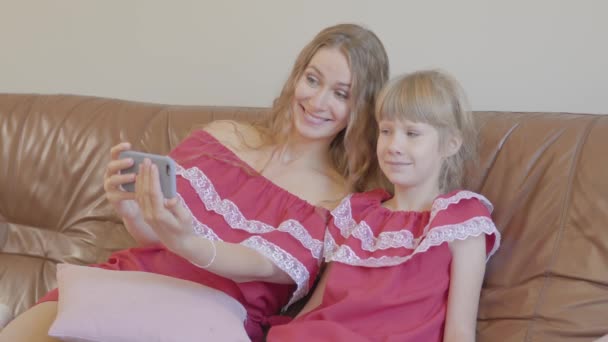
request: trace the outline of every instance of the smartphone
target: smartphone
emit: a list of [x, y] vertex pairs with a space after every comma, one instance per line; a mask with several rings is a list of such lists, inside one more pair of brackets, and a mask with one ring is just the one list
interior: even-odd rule
[[[147, 158], [158, 167], [160, 185], [164, 198], [170, 199], [176, 196], [176, 164], [170, 157], [162, 155], [127, 150], [120, 153], [119, 157], [120, 159], [129, 158], [133, 159], [134, 162], [132, 166], [126, 169], [121, 170], [121, 174], [133, 173], [138, 174], [140, 164], [142, 164], [145, 158]], [[134, 182], [122, 184], [124, 190], [130, 192], [135, 192], [135, 186]]]

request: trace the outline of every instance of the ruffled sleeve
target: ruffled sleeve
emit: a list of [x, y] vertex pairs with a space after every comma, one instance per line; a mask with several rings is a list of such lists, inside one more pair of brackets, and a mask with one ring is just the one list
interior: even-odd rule
[[500, 234], [491, 218], [491, 214], [493, 207], [489, 200], [482, 195], [469, 191], [457, 191], [450, 194], [438, 198], [434, 201], [431, 213], [430, 222], [424, 232], [423, 238], [416, 250], [417, 254], [423, 252], [434, 246], [440, 245], [445, 242], [451, 242], [457, 240], [464, 240], [470, 237], [476, 237], [484, 234], [486, 237], [486, 254], [488, 259], [495, 253], [500, 244]]

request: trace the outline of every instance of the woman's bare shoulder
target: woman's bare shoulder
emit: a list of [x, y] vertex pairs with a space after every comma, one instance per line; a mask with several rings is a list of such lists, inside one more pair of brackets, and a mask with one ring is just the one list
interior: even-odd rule
[[227, 146], [238, 150], [248, 146], [255, 146], [261, 144], [261, 132], [255, 127], [249, 123], [240, 121], [228, 120], [214, 120], [203, 127], [203, 129]]

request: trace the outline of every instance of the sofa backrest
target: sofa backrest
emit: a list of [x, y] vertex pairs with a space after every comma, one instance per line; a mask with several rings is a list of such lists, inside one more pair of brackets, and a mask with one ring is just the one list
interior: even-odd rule
[[261, 113], [263, 109], [173, 106], [69, 95], [30, 95], [0, 94], [0, 214], [8, 220], [5, 243], [0, 247], [0, 303], [6, 303], [18, 313], [33, 305], [37, 299], [56, 285], [55, 271], [57, 263], [89, 264], [104, 261], [112, 251], [135, 245], [104, 197], [103, 178], [111, 146], [121, 141], [131, 141], [134, 149], [166, 154], [194, 128], [217, 118], [242, 119]]
[[484, 123], [481, 157], [481, 164], [471, 179], [473, 187], [488, 197], [495, 205], [494, 219], [503, 235], [502, 247], [489, 263], [480, 305], [478, 332], [479, 339], [488, 341], [588, 341], [593, 337], [608, 333], [608, 302], [608, 179], [608, 115], [589, 115], [558, 113], [511, 113], [485, 112], [480, 114]]
[[[608, 116], [554, 113], [476, 112], [482, 124], [481, 162], [468, 173], [469, 187], [484, 194], [495, 206], [493, 217], [502, 234], [502, 246], [489, 262], [479, 308], [478, 341], [585, 341], [608, 332], [606, 317], [608, 292], [608, 176]], [[5, 245], [0, 247], [0, 303], [7, 303], [18, 314], [56, 285], [55, 272], [57, 262], [84, 264], [104, 261], [111, 251], [131, 246], [133, 242], [104, 198], [102, 179], [111, 146], [125, 140], [132, 142], [135, 149], [166, 154], [195, 127], [215, 119], [249, 119], [265, 113], [268, 109], [191, 106], [173, 106], [80, 96], [0, 94], [0, 214], [9, 221]]]

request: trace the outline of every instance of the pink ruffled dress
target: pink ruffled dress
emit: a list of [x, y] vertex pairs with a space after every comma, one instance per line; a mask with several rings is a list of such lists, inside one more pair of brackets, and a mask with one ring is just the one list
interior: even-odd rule
[[326, 284], [320, 305], [287, 324], [271, 327], [267, 341], [350, 341], [400, 341], [441, 341], [445, 322], [452, 256], [448, 242], [485, 235], [488, 259], [497, 249], [500, 241], [500, 235], [489, 215], [493, 207], [485, 197], [469, 191], [458, 191], [439, 197], [434, 201], [431, 211], [421, 212], [390, 211], [381, 204], [391, 196], [383, 191], [378, 190], [349, 196], [333, 211], [325, 241], [325, 258], [329, 263]]

